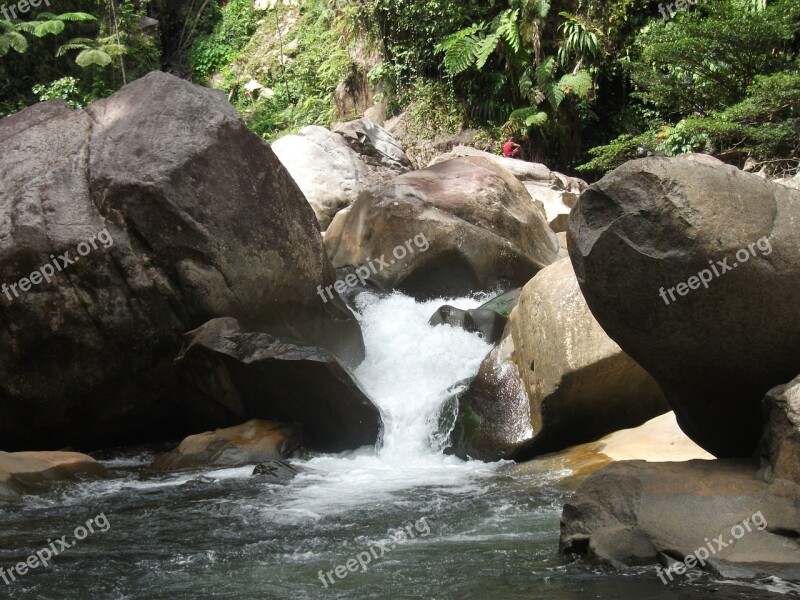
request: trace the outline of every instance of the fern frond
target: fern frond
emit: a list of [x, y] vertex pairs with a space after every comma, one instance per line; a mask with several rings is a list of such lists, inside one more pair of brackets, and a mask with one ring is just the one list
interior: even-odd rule
[[540, 111], [535, 107], [527, 107], [513, 111], [509, 116], [509, 121], [516, 121], [528, 127], [532, 126], [539, 127], [543, 126], [548, 121], [548, 115], [544, 111]]
[[500, 17], [498, 23], [495, 33], [507, 42], [509, 46], [513, 49], [514, 53], [519, 53], [522, 43], [519, 25], [519, 9], [505, 11]]
[[582, 99], [587, 99], [593, 87], [592, 76], [586, 71], [578, 71], [577, 73], [564, 75], [559, 82], [558, 87], [566, 93], [570, 93]]
[[102, 67], [106, 66], [112, 62], [112, 57], [108, 54], [99, 49], [93, 48], [86, 49], [79, 53], [75, 62], [82, 67], [87, 67], [91, 65], [96, 65]]
[[544, 88], [551, 80], [557, 63], [553, 57], [548, 57], [536, 70], [536, 80], [539, 87]]
[[113, 57], [117, 57], [121, 55], [126, 54], [128, 49], [126, 46], [119, 44], [108, 44], [97, 47], [100, 50], [108, 54]]
[[[64, 13], [60, 15], [54, 15], [49, 18], [53, 18], [62, 21], [76, 22], [77, 21], [97, 21], [96, 17], [90, 14], [81, 12], [72, 12], [70, 13]], [[40, 15], [40, 17], [44, 15]]]
[[494, 33], [487, 36], [481, 41], [475, 51], [475, 65], [478, 70], [481, 70], [485, 65], [491, 55], [497, 47], [500, 40], [499, 34]]
[[65, 26], [64, 22], [57, 20], [48, 20], [50, 21], [36, 22], [32, 22], [35, 26], [33, 34], [38, 37], [43, 37], [47, 35], [57, 35], [64, 31]]
[[24, 36], [14, 30], [0, 36], [0, 56], [4, 56], [12, 49], [21, 54], [25, 52], [28, 47], [28, 43]]
[[476, 53], [483, 40], [476, 35], [472, 35], [458, 39], [446, 52], [443, 61], [446, 70], [450, 75], [454, 76], [465, 71], [474, 65], [476, 61]]
[[86, 49], [91, 47], [85, 43], [76, 43], [76, 40], [72, 40], [72, 41], [59, 47], [56, 53], [56, 57], [62, 57], [68, 52], [72, 50], [82, 49]]
[[454, 47], [459, 41], [472, 36], [485, 30], [486, 26], [486, 23], [479, 23], [466, 28], [445, 37], [434, 49], [437, 54], [444, 53]]
[[557, 110], [567, 94], [559, 86], [552, 83], [542, 88], [542, 90], [551, 106], [555, 110]]

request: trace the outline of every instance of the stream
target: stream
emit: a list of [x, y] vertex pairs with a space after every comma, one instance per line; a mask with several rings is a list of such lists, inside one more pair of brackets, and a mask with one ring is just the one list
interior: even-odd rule
[[431, 327], [426, 321], [445, 301], [464, 309], [480, 306], [484, 297], [417, 302], [400, 294], [380, 297], [365, 292], [356, 299], [368, 355], [354, 374], [384, 413], [385, 431], [381, 448], [291, 461], [302, 472], [288, 484], [271, 484], [252, 476], [253, 467], [150, 476], [142, 471], [162, 449], [121, 449], [97, 455], [114, 476], [110, 479], [58, 488], [45, 496], [27, 497], [20, 505], [0, 507], [0, 567], [9, 568], [65, 534], [71, 539], [75, 528], [102, 513], [110, 526], [106, 531], [96, 531], [55, 557], [48, 568], [37, 568], [7, 585], [0, 579], [0, 597], [19, 599], [312, 599], [335, 598], [374, 599], [611, 599], [778, 598], [797, 593], [777, 579], [747, 585], [715, 580], [708, 575], [688, 576], [665, 587], [650, 566], [619, 573], [564, 561], [558, 556], [559, 518], [565, 497], [570, 491], [564, 472], [537, 473], [508, 463], [467, 462], [443, 454], [448, 419], [439, 418], [459, 383], [474, 375], [491, 347], [474, 334], [447, 326]]

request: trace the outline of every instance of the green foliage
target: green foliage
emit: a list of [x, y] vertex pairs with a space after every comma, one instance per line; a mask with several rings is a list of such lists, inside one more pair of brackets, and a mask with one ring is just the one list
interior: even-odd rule
[[0, 20], [0, 47], [0, 57], [5, 56], [11, 49], [20, 54], [27, 51], [28, 47], [28, 43], [26, 39], [22, 34], [18, 24], [12, 22], [7, 20]]
[[45, 101], [59, 99], [66, 101], [71, 107], [76, 109], [84, 107], [90, 100], [80, 88], [80, 84], [79, 80], [73, 77], [64, 77], [46, 85], [42, 84], [38, 84], [33, 87], [32, 91], [38, 95], [40, 101]]
[[600, 54], [602, 49], [601, 40], [601, 35], [588, 20], [567, 12], [562, 12], [558, 14], [566, 20], [559, 27], [559, 31], [563, 37], [563, 41], [558, 51], [558, 60], [561, 65], [569, 64], [571, 57], [575, 57], [579, 66], [592, 61]]
[[628, 131], [609, 144], [595, 148], [591, 153], [595, 157], [580, 170], [604, 172], [633, 157], [632, 148], [643, 146], [669, 156], [691, 151], [709, 152], [742, 166], [748, 158], [780, 164], [797, 163], [800, 139], [797, 45], [800, 32], [800, 4], [789, 0], [775, 0], [767, 3], [748, 0], [720, 0], [677, 13], [667, 24], [661, 21], [648, 24], [634, 40], [630, 63], [632, 82], [639, 88], [632, 96], [645, 104], [639, 112], [648, 118], [629, 123]]
[[38, 14], [35, 20], [30, 21], [10, 20], [0, 19], [0, 57], [5, 56], [11, 49], [20, 54], [28, 50], [29, 44], [23, 33], [29, 34], [39, 38], [51, 35], [57, 35], [63, 32], [65, 28], [65, 22], [88, 21], [95, 21], [95, 17], [89, 14], [80, 12], [66, 13], [59, 15], [47, 12]]
[[593, 173], [605, 173], [615, 169], [630, 160], [641, 158], [658, 146], [659, 141], [657, 132], [649, 131], [643, 134], [636, 136], [628, 134], [623, 134], [607, 145], [596, 147], [590, 150], [593, 159], [577, 168], [578, 172]]
[[58, 15], [47, 12], [43, 12], [38, 14], [35, 20], [17, 23], [18, 29], [34, 35], [37, 37], [43, 37], [47, 35], [57, 35], [63, 32], [65, 28], [65, 22], [90, 21], [97, 21], [95, 16], [85, 13], [77, 12]]
[[[0, 61], [0, 117], [39, 101], [41, 97], [58, 97], [62, 93], [71, 103], [84, 104], [106, 96], [125, 83], [161, 66], [161, 39], [155, 29], [142, 30], [141, 21], [148, 13], [151, 0], [59, 0], [58, 6], [62, 14], [34, 10], [23, 20], [8, 21], [0, 20], [0, 56], [14, 50], [11, 57]], [[17, 36], [12, 35], [16, 49], [1, 40], [13, 31], [24, 37], [24, 45]]]
[[100, 38], [94, 40], [86, 38], [74, 38], [58, 49], [56, 56], [62, 56], [72, 50], [81, 50], [75, 59], [76, 64], [81, 67], [85, 68], [93, 65], [101, 67], [109, 66], [114, 59], [119, 57], [127, 52], [127, 48], [124, 44], [115, 43], [115, 36], [108, 36], [110, 37]]
[[402, 99], [402, 104], [408, 108], [408, 120], [405, 125], [407, 133], [421, 138], [434, 137], [440, 134], [455, 134], [465, 126], [464, 108], [456, 99], [451, 85], [445, 82], [438, 82], [420, 77], [405, 93]]
[[489, 3], [452, 0], [366, 0], [353, 11], [347, 14], [350, 36], [363, 35], [375, 45], [382, 47], [386, 60], [393, 65], [390, 73], [395, 79], [386, 82], [388, 89], [401, 91], [410, 86], [420, 77], [439, 77], [441, 60], [437, 55], [436, 46], [449, 34], [494, 16], [493, 0]]
[[235, 60], [239, 53], [246, 45], [257, 28], [258, 16], [252, 0], [231, 0], [221, 8], [220, 19], [209, 34], [199, 37], [195, 41], [190, 54], [190, 63], [193, 71], [200, 80], [206, 81], [214, 74], [218, 72]]
[[792, 1], [771, 2], [764, 10], [743, 10], [742, 0], [717, 0], [697, 5], [697, 9], [681, 11], [667, 23], [658, 21], [648, 26], [636, 40], [636, 46], [641, 49], [641, 55], [632, 61], [632, 80], [641, 90], [638, 96], [666, 114], [688, 115], [716, 110], [740, 101], [756, 76], [786, 68], [790, 59], [781, 49], [791, 43], [798, 31], [800, 4]]
[[[242, 93], [242, 83], [251, 76], [245, 73], [240, 79], [234, 66], [225, 69], [226, 89], [233, 94], [235, 104], [243, 114], [250, 129], [270, 141], [311, 124], [330, 126], [336, 121], [338, 116], [333, 94], [336, 86], [354, 71], [342, 28], [344, 23], [331, 12], [324, 10], [325, 0], [307, 0], [302, 8], [298, 23], [287, 38], [281, 40], [265, 55], [273, 58], [274, 64], [260, 65], [264, 72], [263, 83], [273, 91], [273, 95], [261, 97], [255, 100]], [[251, 45], [242, 50], [237, 62], [250, 66], [249, 55], [264, 50]], [[277, 27], [274, 14], [262, 21], [261, 32], [275, 33]], [[290, 44], [296, 47], [292, 59], [283, 64], [280, 59], [282, 46], [284, 51]], [[260, 36], [261, 44], [267, 38]], [[284, 24], [279, 20], [281, 29]]]
[[788, 161], [796, 160], [800, 155], [800, 69], [798, 64], [794, 69], [756, 77], [748, 90], [746, 98], [740, 102], [704, 117], [691, 117], [681, 124], [683, 130], [689, 135], [707, 138], [713, 151], [719, 154], [734, 152], [761, 161], [784, 158]]

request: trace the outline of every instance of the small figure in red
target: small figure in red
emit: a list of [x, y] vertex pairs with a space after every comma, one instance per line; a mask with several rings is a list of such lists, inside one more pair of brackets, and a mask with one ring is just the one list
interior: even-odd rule
[[503, 153], [505, 157], [510, 158], [520, 158], [522, 149], [519, 144], [515, 142], [513, 138], [511, 138], [503, 145]]

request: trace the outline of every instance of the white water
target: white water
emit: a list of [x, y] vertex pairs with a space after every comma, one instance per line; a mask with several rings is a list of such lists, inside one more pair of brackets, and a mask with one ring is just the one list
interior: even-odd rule
[[383, 297], [364, 293], [357, 299], [358, 317], [364, 332], [366, 358], [354, 374], [382, 411], [384, 426], [383, 442], [380, 448], [317, 458], [301, 464], [308, 471], [292, 481], [292, 500], [278, 510], [293, 512], [297, 516], [316, 518], [352, 510], [360, 505], [390, 500], [395, 492], [428, 486], [457, 492], [472, 489], [476, 480], [493, 472], [497, 466], [478, 462], [467, 462], [440, 453], [443, 440], [437, 438], [438, 421], [442, 406], [452, 392], [453, 385], [474, 375], [491, 347], [478, 336], [450, 326], [430, 327], [428, 321], [437, 308], [446, 303], [465, 309], [478, 307], [482, 301], [469, 298], [447, 299], [419, 302], [400, 294]]

